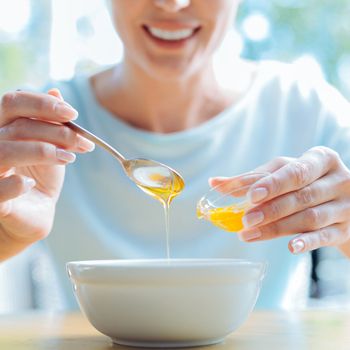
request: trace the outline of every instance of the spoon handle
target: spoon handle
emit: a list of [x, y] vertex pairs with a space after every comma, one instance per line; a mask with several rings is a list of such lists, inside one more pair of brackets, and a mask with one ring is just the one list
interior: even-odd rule
[[68, 127], [75, 132], [89, 140], [98, 145], [113, 155], [114, 157], [118, 159], [123, 166], [126, 160], [125, 157], [120, 154], [117, 150], [107, 143], [98, 137], [82, 127], [78, 125], [73, 122], [70, 121], [62, 124]]

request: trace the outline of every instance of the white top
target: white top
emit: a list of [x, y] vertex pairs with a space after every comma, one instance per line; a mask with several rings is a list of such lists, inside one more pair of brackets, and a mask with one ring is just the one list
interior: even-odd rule
[[[185, 179], [186, 187], [183, 193], [175, 199], [171, 207], [170, 240], [171, 258], [213, 258], [218, 257], [241, 258], [267, 261], [269, 265], [267, 277], [264, 281], [257, 307], [270, 308], [299, 306], [306, 300], [309, 276], [309, 254], [294, 256], [287, 250], [288, 237], [257, 243], [245, 243], [238, 240], [236, 234], [225, 232], [196, 217], [196, 202], [209, 189], [207, 181], [210, 176], [230, 176], [248, 171], [278, 156], [299, 157], [303, 152], [316, 145], [326, 145], [338, 151], [346, 164], [350, 166], [350, 106], [343, 97], [324, 81], [308, 79], [307, 72], [300, 71], [296, 66], [270, 62], [259, 64], [258, 73], [247, 94], [241, 100], [210, 120], [192, 129], [171, 134], [157, 134], [133, 128], [110, 114], [97, 103], [86, 77], [78, 77], [71, 81], [58, 84], [65, 99], [79, 111], [78, 123], [106, 140], [128, 158], [141, 157], [150, 158], [169, 165], [179, 171]], [[58, 204], [54, 229], [45, 242], [53, 259], [68, 308], [76, 305], [70, 283], [66, 276], [65, 263], [74, 260], [146, 258], [163, 258], [166, 254], [165, 230], [163, 209], [159, 202], [148, 196], [133, 184], [125, 175], [118, 162], [107, 153], [97, 147], [91, 154], [80, 155], [73, 165], [68, 166], [64, 188]]]

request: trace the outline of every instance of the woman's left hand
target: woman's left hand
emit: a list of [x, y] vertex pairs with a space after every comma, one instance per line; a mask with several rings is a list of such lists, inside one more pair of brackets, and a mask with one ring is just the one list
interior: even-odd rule
[[[238, 233], [241, 240], [252, 242], [267, 240], [288, 235], [298, 235], [289, 242], [289, 250], [295, 254], [326, 246], [340, 246], [350, 240], [350, 171], [344, 164], [336, 152], [326, 147], [314, 147], [306, 152], [299, 158], [277, 158], [255, 170], [271, 173], [257, 182], [249, 188], [248, 197], [256, 206], [248, 211], [243, 218], [244, 229]], [[220, 181], [230, 181], [227, 179], [217, 180]]]

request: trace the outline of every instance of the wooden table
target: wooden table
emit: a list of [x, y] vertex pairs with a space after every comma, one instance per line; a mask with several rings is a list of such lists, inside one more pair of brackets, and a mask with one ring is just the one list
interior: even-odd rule
[[[329, 350], [350, 350], [350, 311], [308, 311], [296, 313], [278, 312], [261, 312], [255, 311], [241, 328], [229, 336], [224, 343], [196, 349], [217, 350], [266, 350], [302, 350], [306, 349]], [[97, 332], [80, 313], [72, 314], [47, 314], [29, 313], [24, 315], [14, 316], [0, 316], [0, 350], [100, 350], [113, 349], [117, 350], [136, 349], [122, 346], [113, 345], [109, 338]]]

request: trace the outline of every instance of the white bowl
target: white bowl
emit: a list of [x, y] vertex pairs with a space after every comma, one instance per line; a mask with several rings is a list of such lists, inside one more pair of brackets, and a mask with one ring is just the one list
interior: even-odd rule
[[67, 271], [73, 284], [73, 288], [81, 309], [95, 328], [112, 339], [114, 343], [142, 347], [184, 347], [214, 344], [221, 341], [244, 322], [255, 305], [266, 268], [266, 263], [227, 259], [178, 259], [170, 260], [123, 260], [71, 262], [67, 264]]

